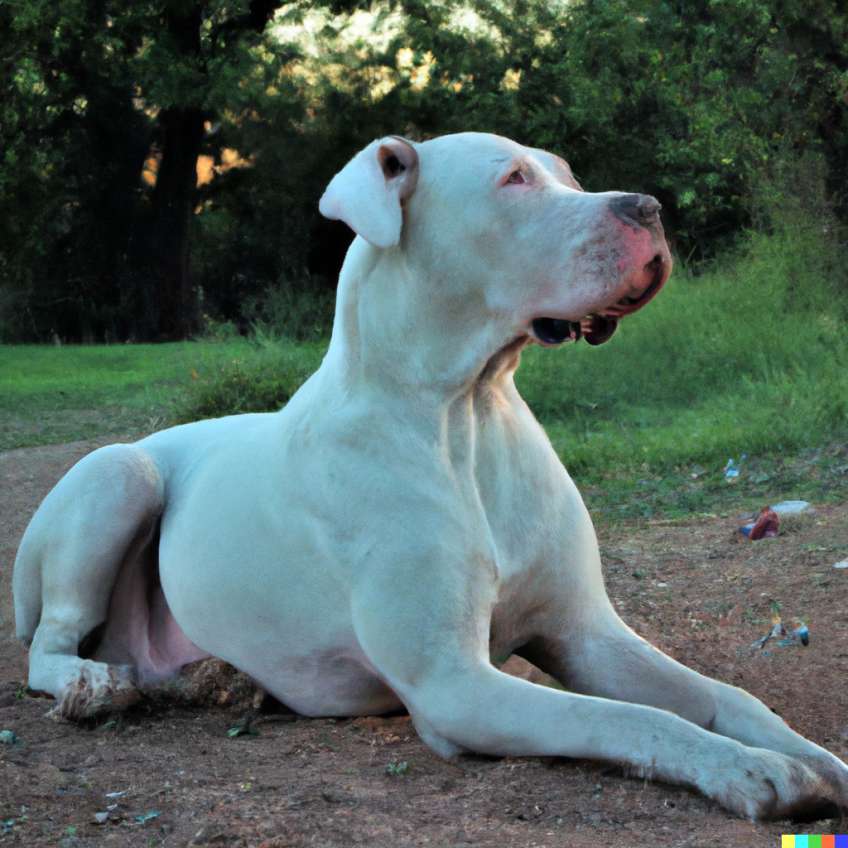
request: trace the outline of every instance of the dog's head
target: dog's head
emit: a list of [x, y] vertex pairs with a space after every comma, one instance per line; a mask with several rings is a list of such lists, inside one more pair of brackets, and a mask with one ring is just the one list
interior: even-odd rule
[[565, 161], [554, 154], [490, 134], [463, 133], [415, 143], [393, 136], [377, 140], [356, 155], [329, 184], [319, 206], [323, 215], [344, 221], [375, 249], [402, 258], [402, 265], [427, 287], [426, 298], [445, 301], [460, 312], [462, 303], [472, 303], [478, 317], [481, 307], [509, 338], [524, 335], [549, 346], [580, 337], [599, 345], [611, 336], [621, 318], [645, 306], [669, 278], [672, 262], [659, 217], [660, 204], [650, 196], [617, 192], [589, 193], [582, 190]]

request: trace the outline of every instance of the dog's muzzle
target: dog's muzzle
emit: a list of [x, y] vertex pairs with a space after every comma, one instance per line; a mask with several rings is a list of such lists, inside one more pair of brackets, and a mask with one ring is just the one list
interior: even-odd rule
[[593, 313], [577, 321], [547, 317], [536, 318], [531, 323], [533, 336], [540, 342], [546, 345], [558, 345], [568, 341], [577, 341], [583, 338], [589, 345], [599, 345], [609, 340], [615, 332], [620, 319], [639, 310], [652, 300], [666, 282], [670, 274], [671, 263], [658, 252], [650, 262], [646, 264], [644, 270], [652, 274], [652, 281], [639, 296], [622, 298], [599, 313]]

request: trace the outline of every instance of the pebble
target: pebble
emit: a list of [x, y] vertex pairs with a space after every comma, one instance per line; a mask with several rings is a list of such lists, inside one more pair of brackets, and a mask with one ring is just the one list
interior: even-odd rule
[[833, 568], [840, 569], [848, 569], [848, 559], [843, 560], [833, 564]]
[[15, 733], [11, 730], [6, 729], [1, 731], [0, 732], [0, 744], [8, 745], [12, 745], [16, 744], [19, 740]]
[[[213, 844], [219, 844], [225, 842], [230, 841], [228, 835], [211, 827], [207, 826], [198, 830], [188, 844], [191, 846]], [[264, 841], [259, 847], [265, 844]]]

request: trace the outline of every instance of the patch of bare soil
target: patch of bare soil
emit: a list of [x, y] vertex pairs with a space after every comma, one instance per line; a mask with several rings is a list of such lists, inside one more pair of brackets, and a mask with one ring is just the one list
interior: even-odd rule
[[[687, 790], [624, 777], [619, 770], [590, 763], [548, 759], [468, 757], [448, 764], [423, 747], [407, 717], [320, 721], [263, 713], [253, 726], [259, 735], [227, 736], [251, 700], [220, 690], [212, 707], [148, 704], [119, 719], [84, 728], [44, 718], [51, 702], [24, 693], [26, 654], [11, 636], [10, 571], [17, 542], [37, 503], [68, 465], [96, 445], [80, 443], [0, 453], [0, 729], [12, 730], [20, 741], [0, 747], [0, 844], [36, 846], [185, 845], [285, 847], [370, 845], [497, 846], [779, 846], [781, 832], [846, 832], [848, 822], [750, 824], [735, 818]], [[600, 530], [609, 591], [622, 615], [633, 627], [682, 662], [751, 691], [784, 716], [794, 728], [848, 759], [848, 572], [831, 566], [848, 555], [848, 505], [821, 507], [814, 517], [772, 539], [752, 543], [739, 539], [734, 519], [701, 519], [684, 523], [648, 523]], [[799, 615], [810, 625], [810, 646], [749, 648], [769, 627], [770, 601], [781, 602], [786, 619]]]

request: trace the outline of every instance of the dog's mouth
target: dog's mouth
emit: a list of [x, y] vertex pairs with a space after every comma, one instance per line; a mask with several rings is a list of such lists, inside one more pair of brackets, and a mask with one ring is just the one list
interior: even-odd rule
[[567, 341], [577, 341], [583, 338], [591, 345], [598, 345], [607, 341], [614, 333], [618, 325], [617, 318], [599, 314], [584, 317], [580, 322], [544, 317], [538, 318], [532, 321], [532, 332], [537, 341], [548, 346], [561, 344]]
[[670, 269], [658, 255], [647, 267], [653, 266], [654, 276], [649, 286], [637, 297], [626, 297], [620, 299], [600, 312], [590, 314], [577, 321], [542, 316], [531, 321], [532, 335], [537, 341], [546, 346], [558, 345], [568, 341], [579, 341], [582, 337], [589, 345], [600, 345], [609, 340], [616, 331], [620, 319], [641, 309], [659, 292], [669, 276]]

